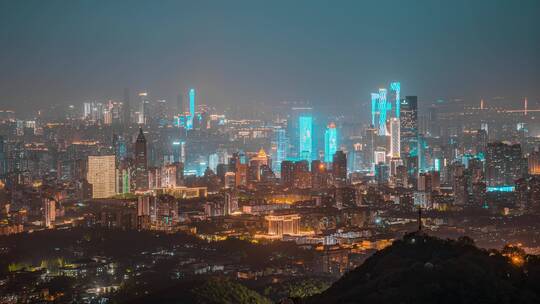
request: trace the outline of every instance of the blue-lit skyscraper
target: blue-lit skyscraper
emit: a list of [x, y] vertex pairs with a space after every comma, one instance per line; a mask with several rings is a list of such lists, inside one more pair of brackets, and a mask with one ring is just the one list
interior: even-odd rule
[[274, 172], [280, 174], [281, 170], [281, 164], [287, 157], [288, 145], [288, 141], [285, 129], [281, 128], [276, 128], [274, 131], [274, 141], [273, 145], [274, 145], [273, 149], [275, 154], [274, 159], [272, 162]]
[[307, 160], [310, 162], [312, 158], [313, 140], [312, 136], [313, 132], [313, 118], [311, 115], [303, 114], [299, 118], [299, 148], [298, 152], [299, 159], [303, 160]]
[[193, 123], [195, 116], [195, 101], [196, 93], [194, 88], [191, 88], [189, 91], [189, 117], [186, 124], [186, 129], [193, 129]]
[[383, 88], [379, 89], [378, 93], [371, 93], [371, 123], [378, 131], [378, 135], [383, 136], [389, 135], [387, 128], [387, 119], [392, 117], [399, 118], [401, 110], [400, 103], [401, 87], [400, 82], [390, 82], [390, 90]]
[[371, 121], [372, 126], [376, 127], [376, 122], [378, 122], [377, 118], [378, 108], [378, 104], [379, 94], [377, 93], [371, 93]]
[[325, 137], [324, 156], [324, 160], [327, 164], [333, 161], [333, 157], [337, 150], [338, 143], [337, 138], [337, 129], [335, 124], [334, 123], [330, 123], [327, 128], [325, 132]]
[[381, 88], [379, 90], [378, 106], [379, 118], [378, 126], [379, 128], [379, 135], [382, 136], [387, 135], [386, 121], [387, 119], [387, 112], [390, 108], [391, 110], [391, 106], [387, 101], [387, 89]]
[[395, 115], [396, 118], [400, 118], [400, 82], [392, 82], [390, 85], [390, 103], [394, 103], [395, 107], [394, 111]]

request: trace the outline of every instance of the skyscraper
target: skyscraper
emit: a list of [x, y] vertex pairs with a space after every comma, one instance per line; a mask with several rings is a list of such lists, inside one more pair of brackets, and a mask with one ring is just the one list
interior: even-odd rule
[[528, 171], [530, 175], [540, 175], [540, 151], [534, 151], [529, 154], [528, 159]]
[[281, 182], [283, 186], [288, 187], [292, 187], [294, 178], [294, 162], [286, 160], [283, 160], [281, 164]]
[[378, 128], [379, 126], [379, 136], [383, 136], [387, 135], [386, 120], [387, 122], [387, 113], [391, 106], [392, 105], [387, 102], [387, 89], [383, 88], [380, 88], [379, 91], [378, 105], [379, 119]]
[[400, 158], [400, 149], [401, 151], [400, 144], [400, 119], [395, 117], [390, 120], [390, 131], [391, 135], [390, 148], [391, 157], [394, 158]]
[[313, 120], [311, 115], [304, 114], [299, 117], [299, 149], [298, 153], [299, 159], [306, 160], [310, 162], [312, 158], [313, 140], [312, 136], [313, 128]]
[[88, 183], [92, 185], [92, 198], [108, 198], [116, 194], [116, 180], [115, 155], [106, 155], [104, 156], [88, 156], [88, 164], [87, 179]]
[[332, 171], [336, 184], [342, 184], [346, 183], [347, 177], [347, 158], [346, 154], [342, 151], [341, 150], [339, 151], [335, 151], [337, 152], [333, 155], [332, 170]]
[[43, 225], [47, 228], [49, 228], [53, 227], [56, 215], [55, 201], [52, 199], [48, 198], [44, 198], [43, 201]]
[[140, 100], [138, 117], [137, 122], [139, 124], [144, 124], [147, 122], [148, 114], [148, 106], [150, 102], [149, 101], [147, 92], [140, 92], [138, 96], [139, 96]]
[[147, 143], [141, 127], [139, 133], [134, 145], [135, 157], [135, 186], [136, 190], [141, 190], [143, 191], [148, 189], [148, 175], [147, 168], [148, 170], [147, 151]]
[[390, 85], [390, 102], [394, 104], [395, 109], [394, 110], [394, 117], [399, 118], [400, 118], [400, 89], [401, 87], [400, 82], [391, 82]]
[[288, 150], [287, 157], [292, 158], [301, 159], [300, 151], [302, 151], [300, 147], [301, 130], [300, 121], [300, 117], [313, 117], [311, 107], [292, 107], [289, 116], [287, 120], [287, 137], [289, 141], [288, 144], [289, 148]]
[[400, 128], [401, 152], [407, 154], [411, 153], [412, 150], [415, 150], [416, 146], [417, 139], [418, 133], [418, 119], [417, 100], [417, 96], [407, 96], [401, 100], [400, 115]]
[[272, 163], [273, 171], [279, 174], [281, 173], [281, 163], [287, 158], [288, 146], [288, 141], [285, 129], [281, 128], [275, 128], [274, 131], [274, 141], [273, 146], [274, 156], [274, 160]]
[[378, 127], [378, 106], [379, 94], [377, 93], [371, 93], [371, 125], [374, 127]]
[[190, 130], [194, 128], [193, 127], [195, 116], [195, 104], [196, 92], [194, 88], [191, 88], [189, 91], [189, 116], [186, 125], [186, 129]]
[[486, 166], [486, 180], [488, 191], [497, 191], [500, 189], [507, 189], [504, 187], [512, 187], [515, 185], [515, 181], [524, 175], [524, 160], [522, 156], [521, 147], [519, 144], [510, 144], [499, 142], [494, 142], [487, 145]]
[[336, 153], [338, 144], [337, 141], [337, 131], [335, 123], [330, 123], [327, 127], [326, 131], [325, 132], [324, 160], [327, 164], [328, 163], [332, 162], [334, 154]]

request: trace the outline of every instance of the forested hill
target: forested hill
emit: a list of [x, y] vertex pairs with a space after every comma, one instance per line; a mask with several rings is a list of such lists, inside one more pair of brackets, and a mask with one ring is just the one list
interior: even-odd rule
[[520, 248], [508, 247], [500, 251], [478, 249], [470, 238], [463, 238], [456, 240], [443, 240], [420, 233], [412, 233], [383, 250], [376, 253], [359, 267], [345, 275], [323, 293], [299, 302], [308, 304], [331, 303], [367, 303], [371, 304], [382, 303], [446, 303], [450, 304], [465, 303], [540, 303], [540, 259], [536, 256], [527, 256]]

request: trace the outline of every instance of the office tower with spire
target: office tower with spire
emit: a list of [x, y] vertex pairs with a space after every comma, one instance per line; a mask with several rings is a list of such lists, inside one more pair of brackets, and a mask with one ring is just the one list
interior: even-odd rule
[[149, 185], [148, 184], [148, 171], [147, 148], [147, 142], [144, 135], [142, 128], [140, 128], [139, 133], [136, 140], [134, 145], [135, 157], [135, 189], [141, 191], [147, 190]]

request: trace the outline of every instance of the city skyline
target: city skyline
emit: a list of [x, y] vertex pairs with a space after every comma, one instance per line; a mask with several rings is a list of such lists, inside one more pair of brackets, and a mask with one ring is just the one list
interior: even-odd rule
[[0, 1], [0, 303], [213, 303], [217, 304], [362, 303], [540, 303], [540, 103], [540, 28], [537, 24], [540, 2], [536, 0], [301, 1], [82, 0]]

